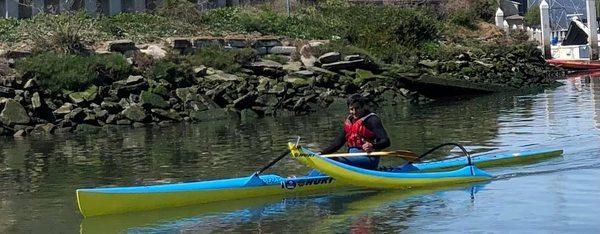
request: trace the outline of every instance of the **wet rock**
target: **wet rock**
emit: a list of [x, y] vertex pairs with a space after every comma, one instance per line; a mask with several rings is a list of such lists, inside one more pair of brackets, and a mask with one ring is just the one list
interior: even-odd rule
[[76, 132], [85, 133], [95, 133], [99, 132], [102, 128], [98, 126], [87, 124], [80, 124], [76, 126], [75, 130]]
[[145, 127], [145, 124], [143, 123], [138, 122], [134, 122], [132, 125], [133, 128], [140, 128]]
[[47, 123], [45, 124], [39, 124], [34, 127], [34, 131], [39, 132], [51, 134], [49, 133], [53, 133], [57, 126], [51, 123]]
[[172, 109], [168, 111], [161, 109], [151, 109], [151, 112], [155, 114], [161, 119], [166, 119], [171, 120], [178, 121], [178, 122], [182, 120], [181, 116], [176, 111]]
[[108, 116], [105, 122], [108, 124], [112, 124], [117, 122], [116, 121], [119, 119], [118, 115], [111, 114], [109, 115]]
[[[137, 105], [130, 105], [130, 106], [124, 109], [121, 113], [124, 117], [130, 120], [138, 122], [144, 122], [147, 120], [148, 116], [144, 111], [144, 110], [141, 106]], [[119, 124], [118, 122], [117, 120], [117, 124]]]
[[341, 57], [340, 53], [336, 52], [330, 52], [322, 55], [318, 58], [318, 60], [321, 64], [332, 63], [340, 61]]
[[255, 93], [252, 92], [245, 95], [244, 95], [233, 101], [233, 105], [235, 109], [241, 110], [246, 109], [251, 107], [255, 100], [257, 96]]
[[30, 122], [30, 118], [25, 109], [20, 103], [12, 99], [8, 99], [5, 104], [4, 108], [0, 114], [0, 120], [4, 125], [9, 126], [16, 124], [27, 124]]
[[143, 91], [140, 95], [140, 101], [142, 105], [146, 108], [151, 108], [156, 107], [161, 108], [165, 108], [169, 107], [169, 103], [164, 100], [161, 96], [147, 91]]

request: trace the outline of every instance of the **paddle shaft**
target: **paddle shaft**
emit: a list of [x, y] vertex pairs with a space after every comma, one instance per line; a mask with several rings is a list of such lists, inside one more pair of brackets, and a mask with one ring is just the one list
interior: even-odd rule
[[352, 153], [339, 153], [320, 155], [322, 157], [346, 157], [367, 156], [393, 156], [402, 158], [410, 162], [418, 162], [420, 161], [420, 157], [414, 153], [409, 151], [393, 151], [389, 152], [372, 152], [368, 153], [364, 152]]
[[291, 152], [288, 150], [284, 151], [286, 152], [282, 152], [282, 154], [278, 157], [272, 161], [267, 165], [256, 172], [256, 174], [260, 174], [271, 167], [276, 163], [282, 159], [288, 154]]

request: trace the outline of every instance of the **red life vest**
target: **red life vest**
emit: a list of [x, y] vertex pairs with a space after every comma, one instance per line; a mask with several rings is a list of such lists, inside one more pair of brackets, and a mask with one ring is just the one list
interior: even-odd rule
[[374, 113], [371, 113], [353, 122], [350, 121], [350, 115], [345, 121], [344, 128], [346, 139], [346, 145], [348, 148], [353, 147], [362, 147], [363, 144], [367, 142], [372, 142], [375, 134], [364, 126], [364, 121], [369, 117], [375, 115]]

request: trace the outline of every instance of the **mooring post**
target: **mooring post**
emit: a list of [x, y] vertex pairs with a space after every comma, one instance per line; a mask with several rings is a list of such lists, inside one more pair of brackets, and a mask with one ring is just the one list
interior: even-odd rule
[[586, 0], [587, 16], [588, 27], [590, 31], [590, 34], [588, 38], [588, 42], [590, 47], [590, 59], [593, 60], [598, 60], [598, 37], [597, 32], [598, 34], [598, 28], [596, 12], [595, 0]]
[[495, 23], [497, 27], [503, 28], [504, 16], [503, 11], [499, 8], [498, 8], [495, 14]]
[[541, 27], [542, 35], [541, 40], [544, 57], [544, 58], [549, 59], [552, 57], [551, 52], [551, 39], [550, 35], [551, 31], [550, 32], [549, 11], [549, 6], [546, 0], [542, 0], [539, 7], [540, 7]]

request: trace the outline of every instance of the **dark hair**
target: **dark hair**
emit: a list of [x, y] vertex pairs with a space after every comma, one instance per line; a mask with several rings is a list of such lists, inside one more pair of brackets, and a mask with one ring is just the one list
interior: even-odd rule
[[365, 99], [361, 94], [357, 93], [349, 96], [347, 100], [347, 106], [350, 106], [356, 104], [361, 107], [365, 106], [367, 103], [366, 99]]

